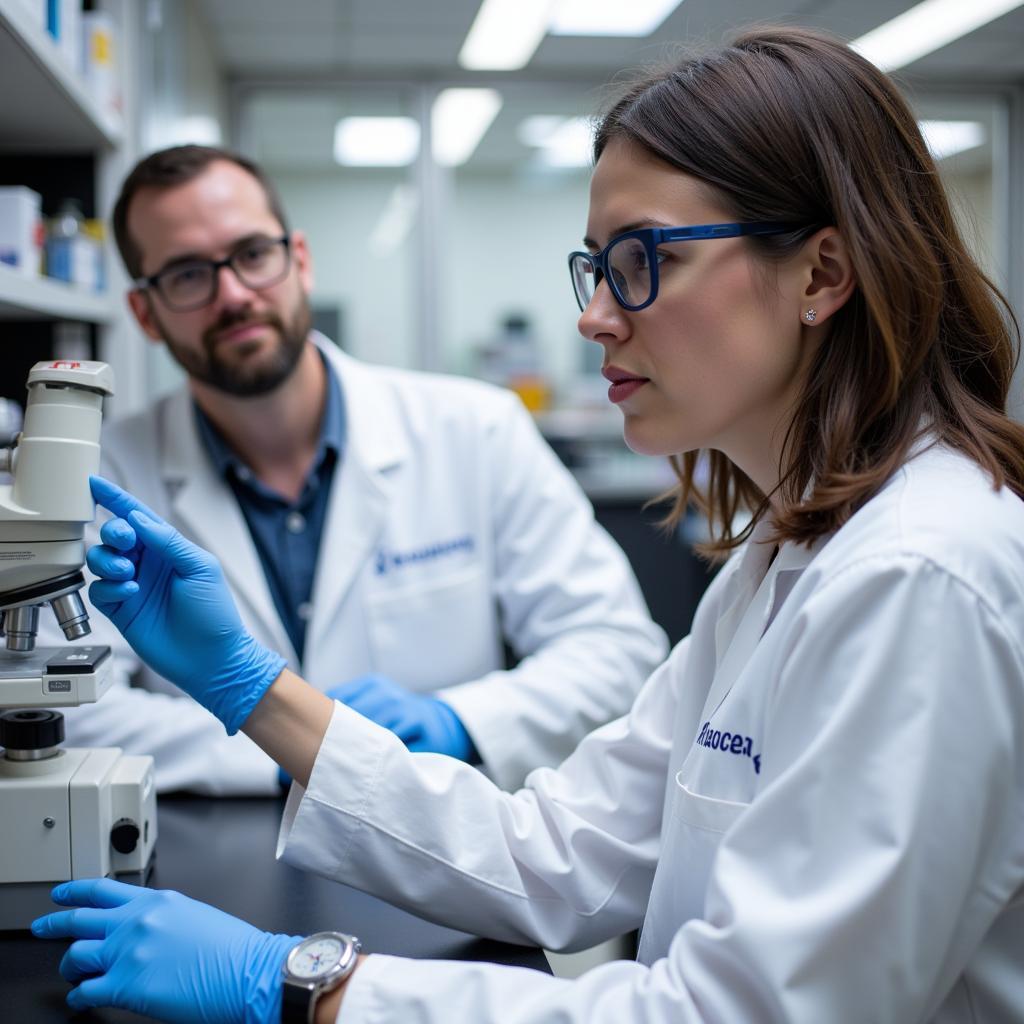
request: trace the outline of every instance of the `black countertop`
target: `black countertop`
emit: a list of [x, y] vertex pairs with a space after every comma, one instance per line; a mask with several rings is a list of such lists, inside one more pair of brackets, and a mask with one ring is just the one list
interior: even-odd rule
[[[159, 833], [151, 887], [177, 889], [269, 931], [302, 934], [334, 929], [359, 935], [366, 953], [387, 953], [411, 957], [491, 961], [549, 971], [542, 950], [475, 938], [467, 934], [433, 925], [357, 890], [297, 870], [275, 860], [274, 853], [283, 800], [164, 797], [158, 801]], [[0, 1019], [7, 1024], [46, 1024], [75, 1020], [104, 1022], [149, 1020], [124, 1011], [104, 1010], [74, 1016], [63, 1001], [69, 988], [57, 971], [68, 942], [39, 940], [24, 932], [0, 932]]]

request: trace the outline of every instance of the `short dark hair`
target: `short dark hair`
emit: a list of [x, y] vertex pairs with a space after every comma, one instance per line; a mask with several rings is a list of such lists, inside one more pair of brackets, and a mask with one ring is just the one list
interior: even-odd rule
[[263, 171], [257, 164], [239, 154], [223, 148], [190, 144], [171, 147], [153, 152], [138, 162], [124, 181], [113, 211], [113, 227], [116, 244], [129, 275], [134, 279], [142, 275], [142, 253], [128, 231], [128, 214], [131, 201], [140, 190], [146, 188], [169, 189], [192, 181], [215, 162], [224, 161], [235, 164], [251, 175], [260, 185], [265, 193], [270, 210], [287, 232], [288, 225], [282, 204], [276, 190]]
[[[1009, 304], [972, 258], [961, 236], [937, 170], [910, 109], [892, 80], [834, 36], [806, 29], [760, 26], [739, 32], [723, 46], [688, 54], [629, 83], [598, 123], [594, 159], [619, 138], [709, 186], [732, 220], [772, 220], [807, 226], [803, 231], [751, 240], [750, 249], [767, 259], [785, 259], [818, 227], [836, 226], [849, 248], [857, 285], [851, 299], [833, 316], [827, 342], [819, 346], [789, 427], [775, 522], [777, 539], [808, 543], [839, 528], [902, 464], [923, 431], [972, 458], [995, 482], [1024, 497], [1024, 428], [1006, 415], [1006, 402], [1019, 348], [1019, 330]], [[705, 551], [722, 557], [741, 543], [768, 508], [768, 498], [720, 451], [709, 452], [707, 482], [700, 482], [697, 451], [673, 457], [680, 483], [670, 521], [679, 519], [690, 501], [710, 515], [715, 532]], [[741, 505], [755, 510], [754, 521], [737, 534], [731, 526]]]

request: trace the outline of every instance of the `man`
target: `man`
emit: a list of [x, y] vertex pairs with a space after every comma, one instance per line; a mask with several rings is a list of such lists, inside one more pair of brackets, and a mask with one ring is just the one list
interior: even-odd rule
[[[594, 522], [588, 503], [512, 395], [478, 382], [370, 366], [354, 361], [311, 330], [312, 265], [305, 236], [289, 229], [280, 202], [259, 168], [234, 153], [186, 145], [158, 152], [141, 161], [126, 180], [114, 212], [115, 237], [134, 286], [127, 299], [139, 324], [153, 342], [163, 343], [188, 376], [187, 385], [145, 412], [113, 425], [104, 435], [102, 473], [131, 490], [189, 537], [218, 555], [248, 629], [318, 687], [396, 732], [412, 749], [437, 751], [481, 764], [502, 787], [515, 788], [533, 767], [558, 764], [586, 732], [628, 710], [640, 683], [665, 654], [665, 638], [651, 620], [623, 555]], [[228, 738], [216, 719], [138, 662], [101, 615], [93, 614], [94, 641], [111, 644], [118, 652], [118, 684], [102, 701], [67, 713], [69, 744], [115, 746], [155, 756], [158, 788], [229, 794], [272, 792], [279, 785], [277, 767], [242, 734]], [[521, 661], [504, 671], [503, 640]]]

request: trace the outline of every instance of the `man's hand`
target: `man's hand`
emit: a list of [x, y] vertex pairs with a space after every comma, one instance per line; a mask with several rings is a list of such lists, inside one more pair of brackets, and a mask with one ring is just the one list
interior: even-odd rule
[[411, 751], [441, 753], [471, 763], [479, 762], [479, 755], [464, 725], [450, 705], [435, 696], [410, 692], [385, 676], [367, 675], [348, 682], [328, 691], [328, 696], [343, 703], [396, 734]]

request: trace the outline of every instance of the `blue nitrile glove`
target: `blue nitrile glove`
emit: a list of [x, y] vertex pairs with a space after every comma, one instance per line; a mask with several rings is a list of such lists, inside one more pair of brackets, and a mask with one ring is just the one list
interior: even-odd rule
[[90, 548], [86, 564], [100, 579], [91, 584], [89, 594], [94, 605], [109, 617], [144, 662], [183, 689], [217, 717], [231, 735], [237, 731], [287, 662], [282, 656], [263, 647], [244, 628], [216, 558], [189, 541], [125, 491], [104, 479], [90, 477], [94, 499], [116, 515], [100, 528], [103, 545]]
[[77, 909], [52, 913], [32, 922], [32, 933], [41, 938], [75, 938], [59, 965], [62, 976], [75, 986], [67, 995], [67, 1004], [76, 1011], [109, 1005], [172, 1022], [208, 1022], [212, 1024], [259, 1024], [280, 1019], [281, 970], [288, 953], [301, 937], [267, 933], [219, 910], [174, 891], [146, 889], [106, 878], [67, 882], [53, 889], [54, 902]]
[[411, 751], [442, 753], [470, 763], [479, 763], [480, 758], [473, 742], [456, 712], [444, 701], [429, 695], [410, 692], [387, 677], [371, 674], [346, 682], [326, 692], [328, 696], [343, 703], [396, 734]]

